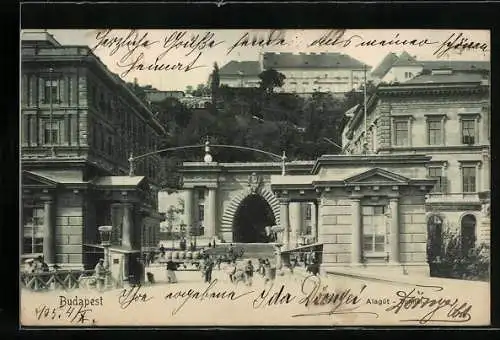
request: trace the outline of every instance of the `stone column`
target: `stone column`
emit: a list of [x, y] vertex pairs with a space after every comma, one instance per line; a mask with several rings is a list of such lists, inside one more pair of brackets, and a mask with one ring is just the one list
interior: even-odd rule
[[283, 236], [283, 241], [284, 249], [289, 249], [290, 239], [290, 234], [289, 213], [289, 201], [285, 199], [281, 199], [280, 202], [280, 219]]
[[289, 205], [289, 220], [291, 232], [291, 236], [290, 247], [297, 247], [298, 245], [300, 234], [301, 226], [303, 222], [301, 202], [291, 202]]
[[207, 219], [205, 225], [207, 227], [207, 231], [206, 236], [212, 239], [216, 234], [217, 212], [217, 188], [208, 188], [208, 208], [207, 212], [208, 214]]
[[121, 213], [122, 207], [119, 203], [114, 203], [116, 204], [111, 204], [111, 224], [113, 228], [112, 231], [112, 235], [111, 240], [112, 244], [117, 244], [119, 246], [122, 233], [122, 226], [123, 218]]
[[311, 205], [311, 224], [312, 228], [311, 233], [313, 237], [314, 242], [318, 242], [318, 209], [317, 202], [313, 202]]
[[131, 249], [132, 247], [133, 241], [132, 236], [133, 238], [133, 222], [132, 209], [133, 207], [131, 203], [122, 203], [123, 209], [122, 232], [122, 245], [124, 248]]
[[351, 198], [352, 216], [352, 230], [351, 253], [351, 264], [354, 265], [360, 264], [361, 260], [361, 252], [362, 248], [361, 239], [362, 232], [361, 209], [360, 198]]
[[54, 209], [54, 203], [52, 199], [48, 199], [44, 201], [44, 221], [43, 230], [44, 234], [43, 243], [43, 250], [44, 260], [47, 264], [52, 265], [56, 263], [56, 253], [55, 242], [56, 234], [55, 236]]
[[390, 228], [390, 250], [391, 248], [390, 255], [390, 262], [397, 264], [400, 262], [400, 250], [399, 246], [400, 242], [399, 213], [399, 202], [398, 198], [390, 198], [390, 211], [391, 215]]
[[184, 222], [186, 225], [186, 238], [189, 239], [190, 232], [192, 227], [193, 227], [194, 221], [194, 190], [191, 188], [185, 190], [184, 215]]

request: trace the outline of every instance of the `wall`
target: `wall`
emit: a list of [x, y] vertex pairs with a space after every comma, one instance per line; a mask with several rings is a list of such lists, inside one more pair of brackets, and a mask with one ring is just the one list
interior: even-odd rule
[[83, 268], [83, 233], [84, 229], [83, 210], [83, 199], [81, 193], [75, 193], [72, 191], [66, 191], [59, 194], [57, 198], [56, 213], [56, 259], [59, 264], [65, 267], [79, 268]]
[[335, 189], [328, 193], [323, 193], [318, 213], [318, 227], [318, 243], [324, 243], [322, 257], [323, 261], [322, 266], [327, 267], [342, 264], [347, 264], [351, 262], [351, 246], [352, 240], [351, 236], [352, 214], [351, 203], [345, 191], [341, 189]]
[[[395, 82], [404, 82], [409, 80], [413, 78], [423, 70], [423, 66], [398, 66], [392, 67], [382, 79], [382, 82], [388, 82], [386, 83]], [[406, 74], [410, 72], [410, 75]]]

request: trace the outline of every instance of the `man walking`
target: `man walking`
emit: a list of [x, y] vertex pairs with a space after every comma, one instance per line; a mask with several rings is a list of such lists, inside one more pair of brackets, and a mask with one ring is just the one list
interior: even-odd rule
[[104, 259], [100, 258], [96, 266], [95, 267], [95, 274], [97, 286], [99, 290], [103, 290], [105, 281], [106, 269], [104, 266]]
[[245, 267], [245, 272], [246, 284], [249, 286], [251, 286], [253, 277], [254, 267], [251, 260], [250, 259]]

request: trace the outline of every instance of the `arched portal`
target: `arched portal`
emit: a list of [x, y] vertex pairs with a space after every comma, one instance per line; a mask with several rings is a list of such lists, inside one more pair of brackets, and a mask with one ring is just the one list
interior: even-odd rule
[[461, 246], [463, 253], [467, 253], [473, 248], [474, 248], [476, 236], [476, 219], [474, 215], [468, 214], [463, 217], [461, 223]]
[[264, 243], [269, 241], [265, 228], [267, 226], [272, 226], [276, 224], [276, 222], [272, 208], [264, 198], [257, 194], [251, 194], [244, 198], [236, 211], [233, 221], [233, 242], [246, 243]]

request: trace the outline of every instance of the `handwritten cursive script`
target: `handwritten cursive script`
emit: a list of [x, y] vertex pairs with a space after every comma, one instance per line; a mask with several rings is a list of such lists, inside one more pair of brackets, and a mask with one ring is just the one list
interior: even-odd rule
[[[413, 319], [399, 320], [405, 322], [410, 321], [414, 322], [417, 321], [421, 324], [426, 324], [430, 322], [452, 322], [461, 323], [469, 321], [471, 317], [472, 306], [465, 302], [460, 302], [457, 298], [431, 297], [426, 295], [425, 290], [430, 289], [435, 292], [443, 291], [443, 288], [438, 286], [417, 286], [417, 288], [413, 288], [408, 291], [400, 290], [395, 293], [400, 300], [384, 310], [396, 314], [408, 310], [420, 310], [424, 312], [421, 318]], [[447, 311], [445, 315], [437, 316], [439, 312]]]
[[202, 301], [206, 299], [225, 300], [229, 300], [234, 301], [239, 299], [249, 294], [253, 293], [253, 291], [248, 291], [238, 294], [233, 290], [229, 291], [217, 291], [215, 290], [217, 282], [217, 279], [213, 279], [209, 284], [205, 290], [199, 291], [194, 289], [182, 290], [167, 293], [164, 297], [165, 300], [175, 300], [180, 299], [181, 303], [172, 311], [172, 315], [176, 315], [185, 305], [189, 300], [196, 301]]
[[479, 50], [485, 53], [488, 49], [488, 44], [484, 42], [476, 42], [472, 41], [461, 32], [459, 33], [453, 33], [444, 41], [441, 44], [433, 53], [438, 58], [442, 57], [451, 51], [454, 51], [458, 53], [461, 53], [466, 50]]
[[144, 303], [149, 301], [153, 298], [148, 296], [145, 292], [141, 291], [141, 284], [129, 288], [123, 289], [119, 295], [118, 300], [121, 308], [124, 309], [128, 308], [132, 303], [140, 302]]
[[357, 310], [362, 304], [362, 300], [361, 296], [366, 288], [366, 285], [362, 285], [357, 293], [353, 292], [351, 288], [343, 289], [336, 289], [322, 283], [321, 278], [313, 275], [305, 278], [302, 284], [301, 290], [304, 295], [298, 302], [306, 307], [315, 306], [329, 306], [330, 310], [322, 312], [298, 314], [292, 315], [292, 317], [314, 316], [325, 315], [348, 314], [369, 314], [378, 318], [378, 314], [373, 312], [366, 312]]

